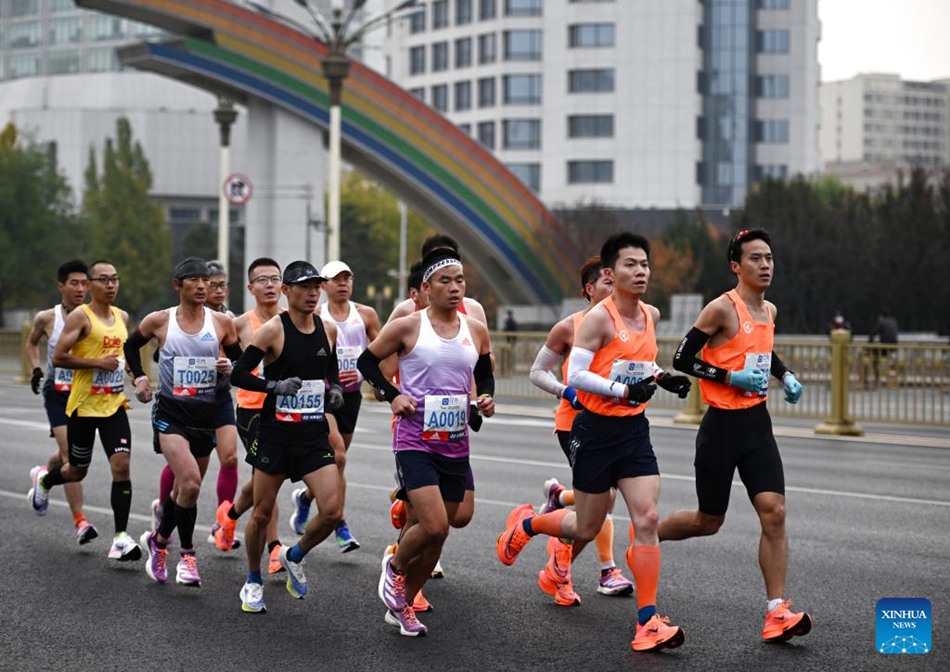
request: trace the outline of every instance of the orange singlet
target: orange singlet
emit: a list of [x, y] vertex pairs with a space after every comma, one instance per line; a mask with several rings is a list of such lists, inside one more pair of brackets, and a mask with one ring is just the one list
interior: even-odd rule
[[[654, 374], [658, 350], [652, 318], [644, 303], [638, 302], [645, 319], [645, 329], [641, 332], [633, 332], [626, 328], [612, 296], [604, 300], [602, 304], [608, 312], [614, 324], [614, 338], [605, 346], [596, 352], [589, 370], [611, 381], [626, 384], [633, 384]], [[644, 412], [648, 404], [644, 403], [633, 406], [628, 403], [626, 399], [609, 398], [583, 391], [578, 389], [578, 397], [585, 409], [599, 415], [608, 416], [634, 416]]]
[[[255, 392], [238, 388], [236, 393], [237, 407], [247, 409], [262, 409], [264, 401], [267, 393]], [[253, 336], [259, 330], [263, 323], [254, 310], [250, 310], [248, 315], [252, 333]], [[263, 378], [263, 361], [252, 372], [253, 375]]]
[[[575, 417], [580, 411], [574, 409], [568, 401], [562, 398], [559, 403], [555, 416], [555, 431], [571, 431]], [[585, 313], [582, 311], [572, 315], [573, 327], [573, 336], [575, 337]], [[564, 357], [562, 378], [562, 382], [565, 386], [569, 386], [568, 381], [569, 353]]]
[[[739, 321], [739, 328], [737, 334], [727, 342], [715, 348], [710, 348], [707, 343], [701, 351], [700, 358], [717, 367], [729, 370], [740, 370], [753, 366], [763, 369], [769, 374], [774, 340], [774, 322], [769, 311], [768, 323], [757, 322], [753, 319], [745, 303], [735, 289], [723, 294], [734, 303]], [[766, 401], [767, 393], [753, 393], [722, 383], [700, 379], [700, 386], [704, 402], [715, 408], [731, 410], [750, 408]]]

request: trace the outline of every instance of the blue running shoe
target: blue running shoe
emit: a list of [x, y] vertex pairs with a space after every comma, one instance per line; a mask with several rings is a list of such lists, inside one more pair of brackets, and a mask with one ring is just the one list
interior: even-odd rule
[[336, 541], [342, 553], [347, 553], [359, 549], [360, 545], [356, 539], [351, 534], [345, 521], [341, 521], [336, 527], [335, 532]]
[[292, 531], [299, 535], [304, 534], [309, 515], [311, 501], [307, 500], [304, 496], [307, 491], [306, 488], [300, 488], [292, 491], [291, 496], [293, 507], [293, 511], [289, 523]]
[[279, 560], [281, 564], [287, 571], [288, 576], [286, 584], [286, 588], [291, 595], [298, 599], [303, 599], [306, 595], [308, 591], [308, 585], [306, 576], [303, 570], [303, 558], [299, 563], [291, 561], [288, 556], [290, 548], [284, 545], [279, 552]]

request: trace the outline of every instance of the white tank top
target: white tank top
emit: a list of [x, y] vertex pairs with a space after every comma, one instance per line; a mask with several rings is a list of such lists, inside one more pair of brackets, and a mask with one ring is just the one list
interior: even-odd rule
[[341, 322], [336, 320], [330, 313], [329, 304], [326, 304], [321, 312], [322, 319], [326, 322], [331, 322], [337, 326], [336, 350], [340, 372], [347, 371], [357, 371], [358, 376], [356, 383], [342, 387], [344, 392], [358, 391], [363, 379], [356, 366], [357, 359], [367, 346], [366, 326], [355, 303], [351, 301], [349, 305], [349, 311], [345, 319]]
[[59, 368], [53, 366], [52, 358], [56, 345], [64, 327], [66, 314], [63, 305], [59, 304], [54, 307], [54, 324], [47, 341], [47, 379], [53, 381], [55, 391], [68, 392], [72, 389], [73, 370], [69, 369]]
[[189, 402], [196, 401], [212, 403], [216, 401], [216, 389], [218, 381], [216, 366], [220, 346], [214, 325], [211, 309], [203, 308], [204, 322], [198, 333], [190, 334], [183, 331], [177, 321], [177, 307], [168, 308], [169, 317], [165, 342], [159, 353], [159, 394], [180, 401]]

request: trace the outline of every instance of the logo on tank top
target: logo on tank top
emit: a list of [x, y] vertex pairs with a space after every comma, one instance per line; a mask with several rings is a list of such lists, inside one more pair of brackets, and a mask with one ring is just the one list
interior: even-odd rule
[[751, 334], [754, 328], [752, 322], [750, 321], [745, 321], [742, 326], [744, 332], [748, 334]]
[[324, 357], [328, 355], [327, 354], [324, 348], [322, 346], [319, 351], [315, 355], [319, 357], [322, 356]]
[[623, 330], [619, 331], [618, 336], [619, 340], [623, 342], [627, 342], [629, 339], [628, 332], [627, 334], [626, 330]]
[[467, 346], [472, 345], [471, 341], [466, 337], [462, 339], [461, 345], [463, 346]]
[[215, 341], [216, 337], [212, 334], [209, 332], [204, 332], [199, 340], [204, 341]]
[[103, 348], [106, 349], [121, 348], [123, 344], [121, 338], [107, 335], [103, 336]]

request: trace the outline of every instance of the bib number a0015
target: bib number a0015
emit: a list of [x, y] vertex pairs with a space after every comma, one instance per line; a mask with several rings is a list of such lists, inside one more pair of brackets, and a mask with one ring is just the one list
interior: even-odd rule
[[[612, 382], [617, 382], [624, 385], [635, 384], [654, 374], [654, 362], [617, 359], [615, 359], [611, 368], [610, 378]], [[626, 399], [614, 398], [610, 401], [624, 405], [639, 406], [639, 402], [631, 402]]]
[[424, 414], [422, 438], [427, 441], [459, 441], [466, 436], [469, 395], [425, 395]]
[[120, 359], [120, 366], [113, 371], [98, 369], [92, 369], [92, 379], [90, 392], [95, 395], [116, 394], [122, 393], [124, 386], [124, 362]]
[[58, 368], [54, 368], [53, 379], [54, 390], [60, 392], [68, 392], [72, 389], [73, 379], [73, 369]]
[[325, 400], [325, 382], [321, 380], [304, 380], [300, 389], [296, 395], [276, 395], [275, 420], [282, 422], [315, 422], [325, 420], [324, 404]]
[[176, 356], [173, 362], [173, 396], [194, 397], [214, 391], [217, 381], [216, 357], [198, 357]]
[[[771, 352], [767, 353], [747, 353], [745, 357], [745, 369], [756, 368], [763, 370], [769, 377], [771, 368]], [[763, 397], [767, 396], [767, 392], [763, 390], [756, 392], [742, 391], [742, 396], [747, 397]]]

